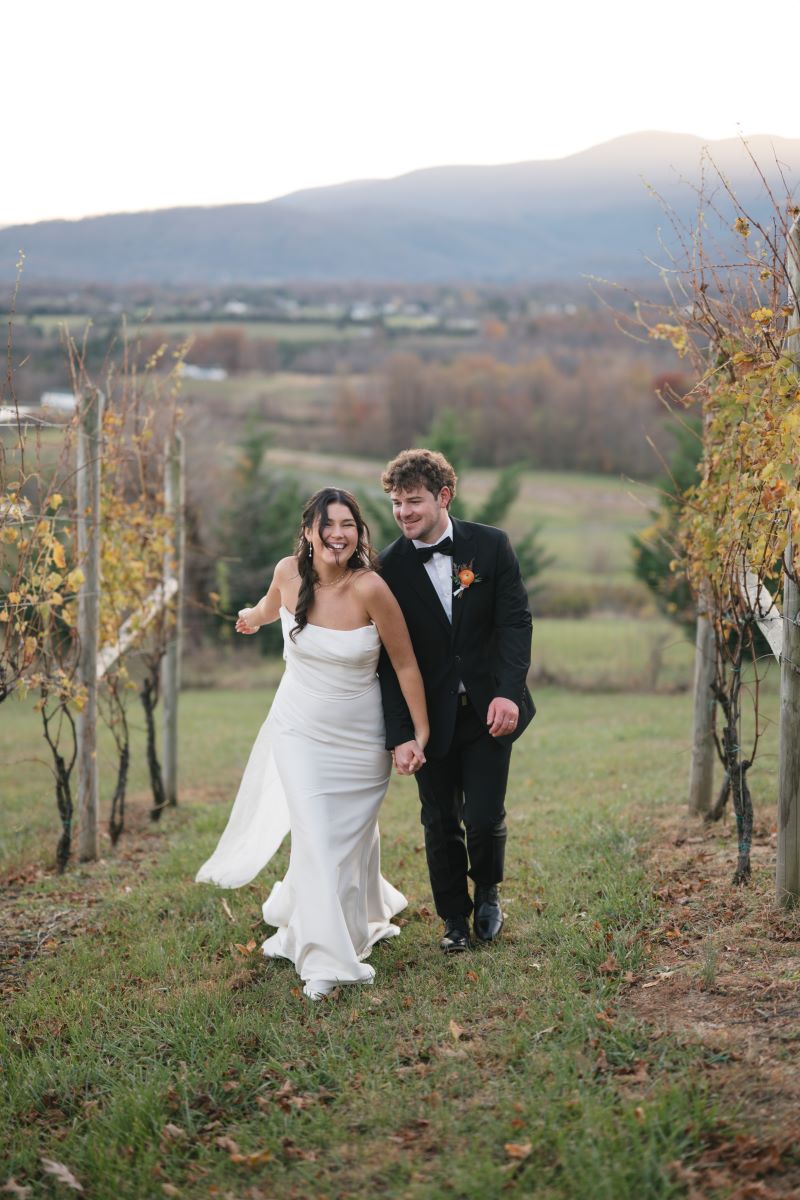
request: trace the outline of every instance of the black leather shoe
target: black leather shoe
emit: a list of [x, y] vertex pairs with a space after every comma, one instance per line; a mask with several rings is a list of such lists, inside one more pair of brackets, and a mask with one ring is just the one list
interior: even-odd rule
[[468, 920], [465, 916], [445, 918], [445, 925], [444, 934], [440, 942], [440, 949], [446, 953], [459, 953], [467, 950], [470, 944]]
[[499, 937], [503, 926], [504, 919], [500, 904], [497, 886], [475, 886], [474, 926], [476, 938], [483, 943], [495, 942]]

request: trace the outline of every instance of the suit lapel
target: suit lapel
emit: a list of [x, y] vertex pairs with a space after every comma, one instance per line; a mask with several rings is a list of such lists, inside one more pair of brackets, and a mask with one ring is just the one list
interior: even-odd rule
[[[475, 551], [474, 538], [466, 526], [461, 522], [453, 518], [453, 560], [454, 568], [466, 566], [474, 559]], [[468, 603], [468, 595], [466, 591], [458, 597], [453, 596], [452, 607], [452, 636], [454, 643], [458, 635], [463, 616], [464, 610]]]
[[409, 584], [413, 588], [441, 622], [447, 631], [450, 632], [450, 623], [434, 586], [428, 574], [411, 541], [406, 539], [403, 549], [403, 573]]

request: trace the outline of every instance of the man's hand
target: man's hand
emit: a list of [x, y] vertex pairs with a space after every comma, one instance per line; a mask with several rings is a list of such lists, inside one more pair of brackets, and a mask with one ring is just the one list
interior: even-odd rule
[[239, 610], [235, 627], [236, 632], [244, 634], [255, 634], [261, 626], [252, 624], [252, 615], [254, 610], [250, 608]]
[[519, 714], [519, 708], [514, 702], [502, 697], [497, 697], [490, 703], [487, 715], [488, 732], [493, 737], [505, 736], [514, 732], [517, 726]]
[[414, 775], [426, 761], [424, 752], [415, 738], [392, 748], [392, 755], [393, 762], [398, 774], [403, 775]]

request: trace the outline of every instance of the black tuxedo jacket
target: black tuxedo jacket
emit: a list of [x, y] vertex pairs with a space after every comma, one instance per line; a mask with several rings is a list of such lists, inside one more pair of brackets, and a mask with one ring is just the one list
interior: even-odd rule
[[[459, 596], [452, 599], [452, 626], [412, 541], [401, 536], [380, 554], [380, 570], [403, 612], [425, 686], [431, 736], [425, 753], [433, 758], [446, 755], [453, 737], [457, 712], [459, 680], [463, 682], [469, 699], [484, 720], [492, 699], [503, 696], [519, 705], [519, 719], [515, 732], [497, 741], [510, 743], [524, 731], [536, 711], [525, 681], [530, 664], [532, 619], [516, 556], [505, 533], [493, 527], [453, 519], [453, 568], [470, 566], [478, 578]], [[389, 749], [414, 737], [413, 723], [386, 651], [381, 652], [379, 673]]]

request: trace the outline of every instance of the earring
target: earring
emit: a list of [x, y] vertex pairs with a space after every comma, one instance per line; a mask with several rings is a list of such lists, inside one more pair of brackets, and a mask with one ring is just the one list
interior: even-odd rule
[[312, 543], [308, 541], [308, 553], [307, 555], [310, 560], [313, 556], [313, 550]]

